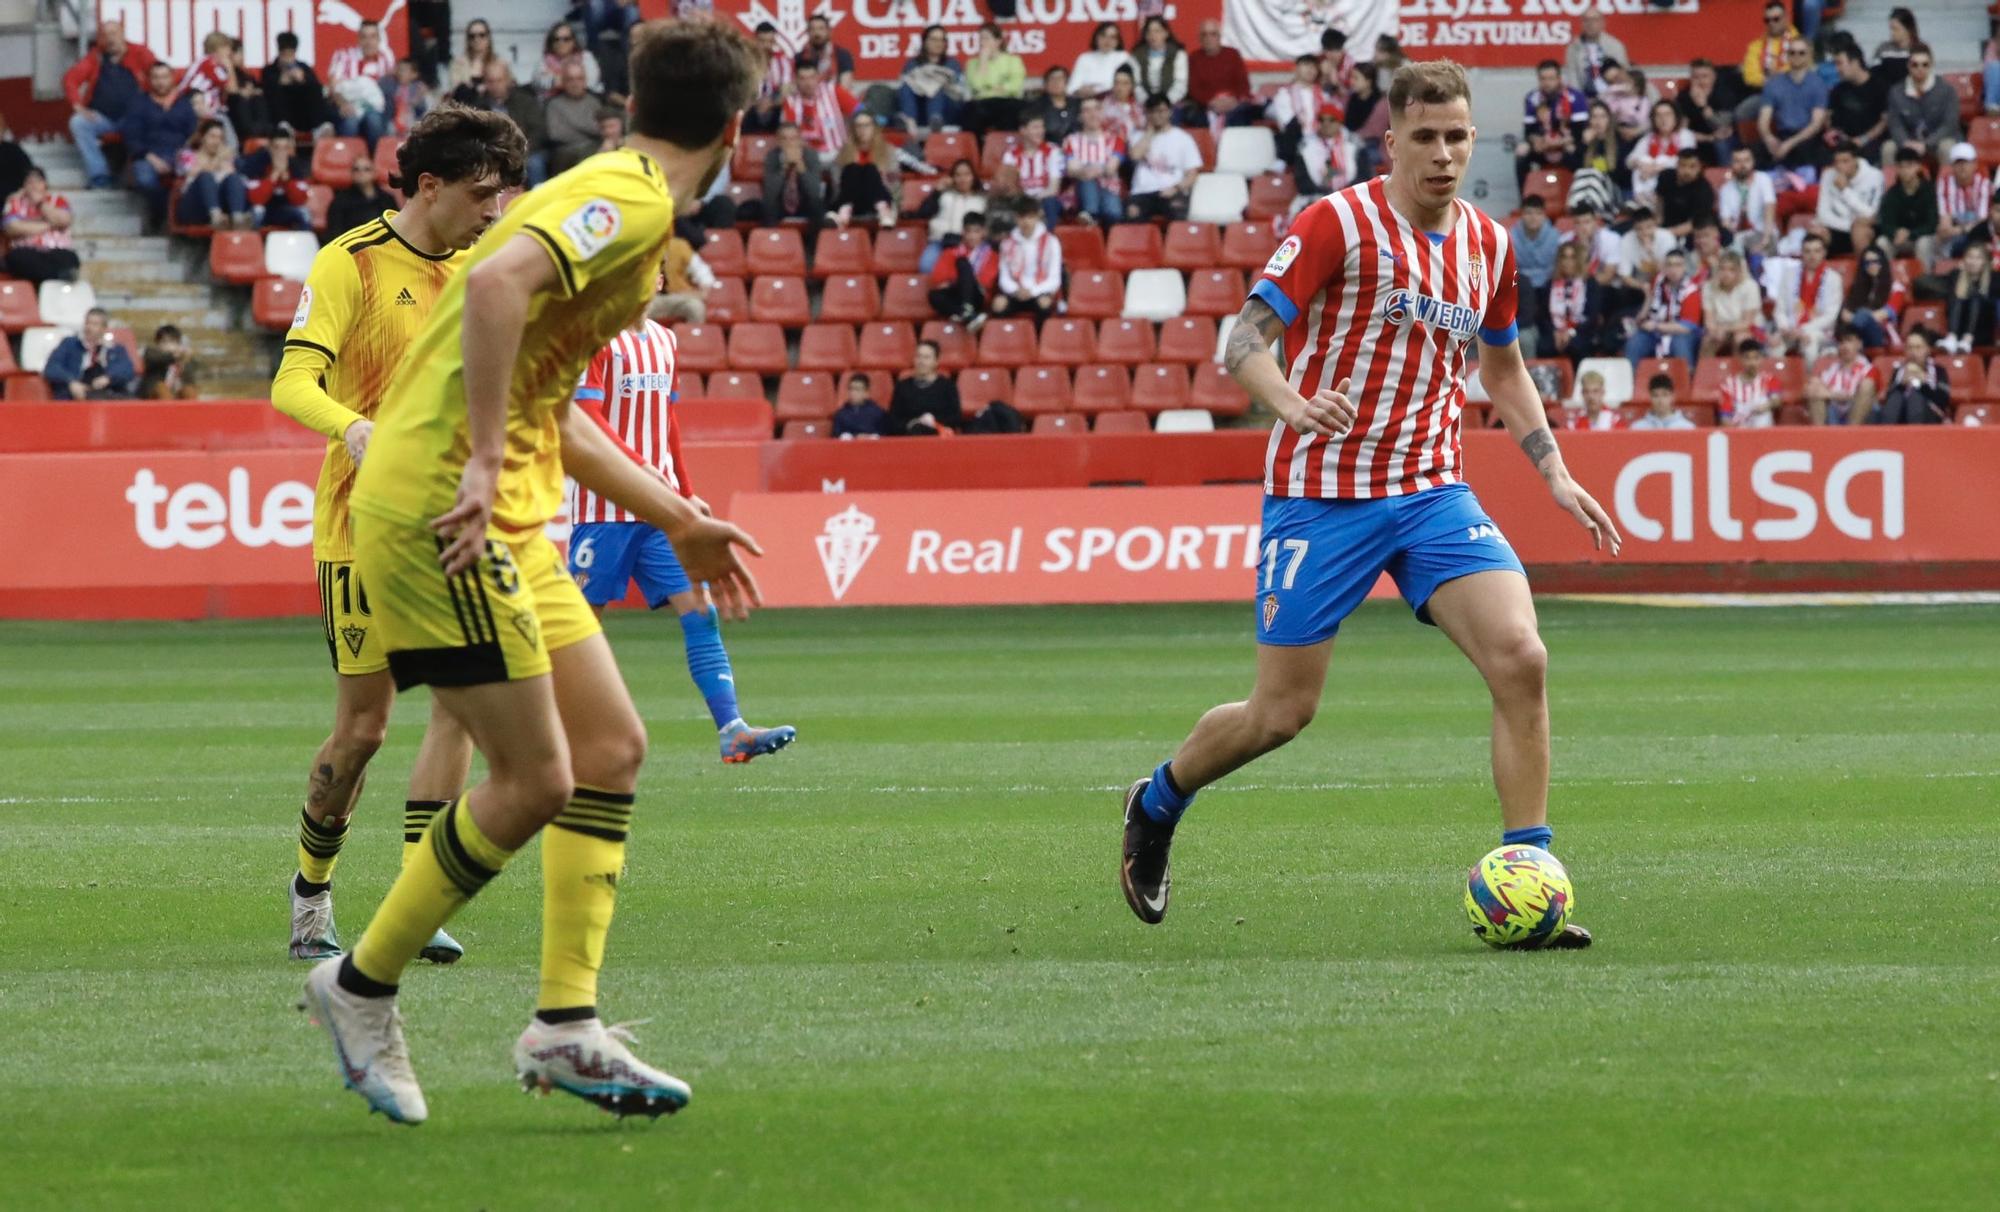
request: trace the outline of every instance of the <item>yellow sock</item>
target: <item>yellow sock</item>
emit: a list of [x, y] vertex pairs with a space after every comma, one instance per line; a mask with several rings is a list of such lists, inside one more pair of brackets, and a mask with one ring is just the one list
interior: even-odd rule
[[413, 800], [406, 800], [404, 823], [404, 841], [402, 853], [402, 863], [406, 867], [414, 853], [420, 848], [425, 830], [436, 815], [451, 804], [450, 800]]
[[347, 833], [347, 824], [344, 820], [336, 826], [314, 821], [309, 814], [302, 811], [298, 846], [299, 870], [307, 883], [323, 885], [329, 882]]
[[562, 812], [543, 833], [544, 913], [539, 1011], [594, 1008], [605, 945], [615, 905], [617, 881], [623, 875], [626, 844], [633, 808], [634, 796], [579, 786]]
[[379, 985], [394, 987], [403, 971], [443, 924], [505, 866], [511, 854], [481, 834], [462, 796], [448, 809], [438, 813], [425, 833], [422, 844], [412, 853], [352, 954], [351, 964], [362, 976]]

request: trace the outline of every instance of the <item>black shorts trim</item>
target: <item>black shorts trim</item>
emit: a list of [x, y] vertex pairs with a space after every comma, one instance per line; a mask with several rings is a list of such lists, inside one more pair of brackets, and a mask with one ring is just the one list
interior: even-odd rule
[[389, 655], [389, 664], [398, 692], [419, 685], [450, 688], [489, 684], [510, 680], [503, 651], [499, 643], [494, 641], [463, 646], [392, 651]]
[[326, 561], [320, 561], [317, 566], [318, 580], [321, 598], [321, 617], [324, 638], [327, 646], [330, 661], [335, 671], [339, 673], [339, 659], [332, 617], [332, 588], [333, 564]]

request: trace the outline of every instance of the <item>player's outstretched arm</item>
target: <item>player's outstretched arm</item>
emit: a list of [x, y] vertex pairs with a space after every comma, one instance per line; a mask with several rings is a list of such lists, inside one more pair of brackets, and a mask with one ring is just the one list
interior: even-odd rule
[[1594, 546], [1617, 556], [1623, 541], [1608, 513], [1570, 477], [1548, 423], [1539, 392], [1527, 371], [1516, 340], [1502, 345], [1482, 345], [1480, 363], [1481, 376], [1497, 415], [1547, 482], [1558, 505], [1571, 514], [1591, 535]]
[[752, 605], [761, 604], [761, 594], [754, 577], [742, 560], [742, 550], [762, 556], [762, 549], [752, 537], [734, 525], [707, 516], [690, 500], [681, 496], [657, 470], [636, 461], [591, 416], [575, 405], [563, 412], [560, 424], [563, 468], [581, 486], [629, 510], [666, 533], [691, 580], [707, 583], [719, 609], [727, 618], [746, 619]]
[[1246, 302], [1225, 344], [1224, 367], [1255, 401], [1266, 405], [1298, 433], [1335, 437], [1345, 433], [1355, 421], [1356, 409], [1346, 395], [1351, 383], [1345, 378], [1334, 390], [1321, 390], [1309, 399], [1296, 392], [1269, 347], [1285, 333], [1285, 322], [1265, 299], [1253, 296]]

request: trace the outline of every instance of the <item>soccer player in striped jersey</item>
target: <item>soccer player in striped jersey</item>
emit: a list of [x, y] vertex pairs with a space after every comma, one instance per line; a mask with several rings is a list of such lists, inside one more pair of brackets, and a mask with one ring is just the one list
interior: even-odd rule
[[[1567, 473], [1517, 344], [1515, 263], [1506, 228], [1456, 196], [1475, 142], [1467, 78], [1455, 62], [1433, 61], [1400, 68], [1390, 89], [1389, 174], [1326, 196], [1303, 210], [1257, 280], [1226, 345], [1225, 364], [1251, 396], [1279, 415], [1267, 450], [1261, 555], [1256, 572], [1257, 672], [1250, 699], [1210, 709], [1172, 757], [1125, 792], [1121, 884], [1129, 906], [1147, 924], [1163, 920], [1170, 892], [1169, 851], [1176, 825], [1200, 788], [1295, 737], [1318, 709], [1337, 628], [1386, 570], [1421, 622], [1436, 625], [1465, 652], [1487, 681], [1493, 701], [1492, 756], [1506, 843], [1548, 847], [1549, 728], [1544, 681], [1546, 658], [1524, 569], [1462, 478], [1458, 434], [1468, 345], [1482, 341], [1480, 371], [1496, 411], [1563, 509], [1615, 555], [1621, 540], [1609, 516]], [[1572, 924], [1550, 946], [1587, 946], [1589, 933]], [[1283, 363], [1269, 350], [1282, 337]]]
[[[746, 724], [738, 707], [734, 672], [721, 638], [719, 616], [705, 589], [692, 585], [666, 535], [624, 507], [579, 484], [570, 507], [569, 569], [585, 598], [600, 615], [606, 606], [623, 599], [630, 583], [636, 580], [650, 610], [671, 607], [681, 626], [688, 669], [718, 728], [721, 757], [725, 763], [741, 763], [784, 748], [797, 737], [792, 725], [760, 729]], [[672, 488], [707, 516], [710, 507], [694, 493], [681, 449], [678, 417], [671, 405], [677, 393], [676, 345], [672, 331], [644, 316], [594, 355], [575, 391], [575, 404], [618, 440], [637, 461], [658, 471]]]
[[[312, 961], [341, 954], [332, 908], [331, 879], [370, 761], [384, 740], [394, 695], [388, 659], [355, 559], [348, 502], [391, 376], [469, 247], [499, 217], [502, 188], [519, 184], [528, 152], [525, 137], [506, 116], [447, 103], [414, 126], [400, 153], [400, 185], [407, 195], [405, 205], [332, 240], [314, 257], [272, 389], [274, 407], [328, 438], [316, 494], [313, 547], [318, 569], [324, 636], [337, 677], [333, 732], [314, 757], [298, 838], [298, 870], [291, 882], [291, 956]], [[464, 728], [436, 703], [411, 775], [404, 817], [405, 861], [432, 817], [460, 793], [473, 749]], [[463, 955], [461, 945], [440, 929], [420, 954], [432, 962], [451, 963]]]

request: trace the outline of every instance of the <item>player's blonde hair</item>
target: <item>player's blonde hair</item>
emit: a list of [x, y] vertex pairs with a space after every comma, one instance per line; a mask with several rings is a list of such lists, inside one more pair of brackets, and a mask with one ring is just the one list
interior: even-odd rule
[[1404, 64], [1394, 75], [1388, 96], [1392, 118], [1400, 117], [1410, 104], [1441, 105], [1456, 100], [1465, 100], [1469, 105], [1471, 97], [1469, 80], [1462, 66], [1449, 58]]

